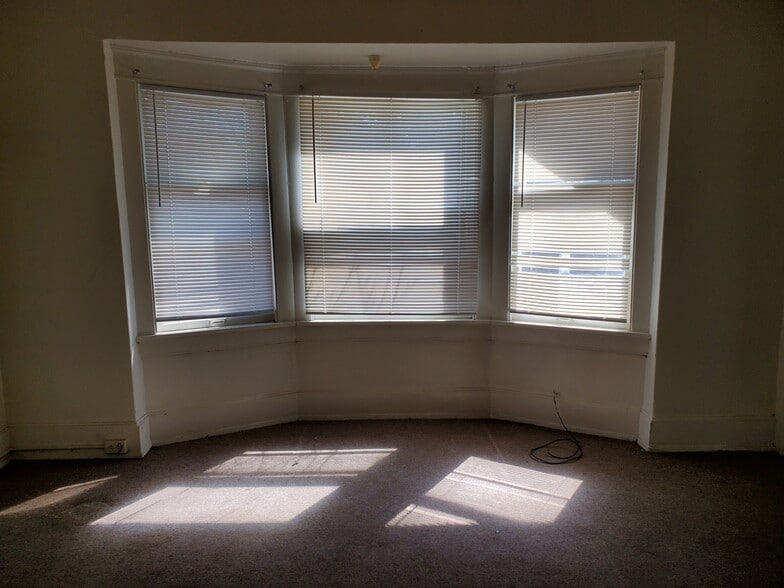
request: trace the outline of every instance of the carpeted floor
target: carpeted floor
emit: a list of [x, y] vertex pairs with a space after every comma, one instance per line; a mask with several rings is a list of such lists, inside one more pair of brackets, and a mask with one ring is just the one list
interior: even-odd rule
[[14, 462], [0, 470], [0, 586], [320, 585], [397, 586], [576, 586], [784, 585], [784, 458], [772, 453], [646, 454], [634, 444], [581, 435], [585, 456], [573, 465], [545, 466], [530, 459], [528, 449], [557, 437], [557, 432], [519, 424], [481, 421], [396, 421], [296, 423], [153, 449], [143, 460]]

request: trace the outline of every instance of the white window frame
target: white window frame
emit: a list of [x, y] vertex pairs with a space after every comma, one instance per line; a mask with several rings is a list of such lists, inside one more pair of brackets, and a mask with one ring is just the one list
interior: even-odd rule
[[[346, 321], [383, 319], [388, 320], [444, 320], [473, 320], [477, 314], [479, 284], [477, 279], [475, 288], [471, 288], [473, 295], [473, 305], [471, 309], [464, 312], [438, 313], [416, 313], [412, 312], [408, 314], [387, 312], [368, 313], [356, 312], [337, 313], [333, 312], [312, 312], [307, 315], [310, 320], [342, 320]], [[464, 225], [466, 217], [475, 220], [476, 224], [470, 226], [476, 229], [475, 256], [469, 257], [475, 262], [478, 270], [479, 258], [479, 231], [481, 188], [481, 169], [477, 169], [476, 184], [476, 192], [471, 191], [475, 199], [475, 213], [467, 213], [454, 217], [450, 222], [454, 224], [448, 228], [449, 234], [457, 232], [456, 227]], [[321, 100], [341, 105], [336, 108], [341, 108], [350, 104], [353, 97], [343, 100], [342, 97], [323, 96], [300, 97], [301, 107], [299, 113], [301, 118], [304, 110], [307, 116], [308, 107], [307, 103], [313, 100]], [[439, 100], [439, 105], [446, 104], [450, 100], [459, 100], [464, 103], [470, 103], [476, 117], [471, 119], [481, 121], [484, 105], [480, 99], [472, 98], [448, 98]], [[475, 146], [476, 162], [481, 166], [481, 159], [482, 131], [480, 126], [479, 131], [475, 136], [477, 140], [467, 147], [470, 153]], [[467, 273], [464, 266], [460, 265], [456, 270], [458, 274], [468, 281], [477, 278], [475, 271]], [[302, 162], [301, 174], [313, 173], [313, 162], [309, 159]], [[426, 232], [426, 236], [433, 236], [432, 232], [437, 230], [437, 225], [433, 225], [432, 221], [426, 225], [416, 224]], [[302, 194], [301, 201], [306, 209], [311, 205], [309, 201], [321, 192], [315, 192], [311, 194]], [[367, 109], [371, 108], [374, 98], [368, 99], [361, 96], [357, 96], [363, 106]], [[430, 97], [421, 99], [417, 106], [422, 108], [422, 104], [434, 104], [436, 100]], [[382, 99], [375, 108], [385, 109], [388, 105], [386, 99]], [[452, 116], [455, 111], [449, 111], [448, 107], [444, 107], [443, 111], [439, 109], [438, 113], [447, 112]], [[389, 194], [390, 202], [394, 203], [397, 195], [393, 192]], [[307, 138], [309, 133], [305, 133], [304, 145], [311, 147]], [[311, 154], [307, 158], [316, 158], [318, 154]], [[397, 107], [401, 108], [401, 102], [396, 102]], [[379, 231], [383, 232], [387, 227], [383, 226]], [[305, 102], [303, 111], [302, 105], [303, 99]], [[330, 175], [327, 169], [325, 176]], [[340, 218], [348, 218], [346, 214]], [[413, 151], [417, 146], [412, 146]], [[320, 190], [317, 184], [316, 189]], [[453, 201], [452, 206], [456, 205]]]
[[[517, 312], [509, 310], [509, 321], [547, 325], [572, 326], [613, 330], [631, 330], [633, 323], [633, 319], [636, 264], [645, 261], [637, 259], [636, 230], [638, 222], [637, 213], [640, 199], [639, 174], [641, 165], [640, 150], [643, 139], [642, 125], [643, 93], [642, 83], [631, 86], [617, 86], [587, 90], [580, 90], [542, 94], [528, 94], [515, 97], [516, 100], [532, 100], [576, 97], [600, 94], [608, 94], [633, 90], [639, 92], [638, 128], [635, 185], [633, 209], [631, 242], [630, 285], [627, 307], [627, 321], [614, 321]], [[510, 203], [510, 242], [511, 240], [511, 210], [515, 205], [516, 194], [511, 194]], [[655, 129], [645, 128], [646, 141], [650, 133], [655, 132]], [[655, 199], [655, 191], [652, 195], [648, 190], [644, 197]], [[638, 299], [637, 304], [639, 309], [639, 304], [646, 302]], [[641, 288], [637, 288], [638, 295]]]
[[495, 162], [494, 175], [494, 205], [496, 209], [493, 258], [494, 268], [494, 317], [500, 321], [524, 324], [642, 333], [649, 332], [650, 327], [657, 189], [659, 133], [660, 127], [662, 79], [656, 76], [652, 79], [641, 79], [634, 84], [640, 91], [637, 185], [635, 197], [632, 243], [632, 272], [628, 323], [616, 323], [608, 321], [536, 315], [510, 312], [509, 306], [511, 235], [511, 206], [513, 206], [512, 169], [514, 122], [514, 101], [517, 97], [536, 98], [579, 95], [597, 91], [610, 91], [629, 87], [631, 84], [597, 84], [590, 88], [572, 87], [567, 83], [563, 88], [553, 88], [547, 92], [530, 92], [495, 98], [495, 140], [497, 152], [509, 153], [509, 157]]
[[[491, 273], [492, 199], [491, 187], [492, 175], [490, 170], [492, 161], [492, 134], [489, 123], [492, 116], [492, 102], [486, 98], [481, 99], [481, 114], [482, 118], [479, 211], [479, 243], [477, 309], [473, 316], [461, 315], [411, 315], [309, 314], [306, 309], [304, 247], [304, 235], [302, 209], [301, 165], [309, 165], [301, 160], [300, 99], [310, 100], [310, 95], [300, 96], [286, 96], [287, 155], [291, 214], [291, 225], [294, 281], [295, 311], [296, 320], [301, 322], [356, 323], [371, 322], [375, 323], [436, 322], [462, 321], [489, 318], [491, 283], [489, 277]], [[428, 92], [425, 97], [446, 98], [477, 97], [463, 94], [455, 95], [444, 91], [438, 93]], [[384, 95], [423, 97], [412, 90], [397, 94], [390, 92]], [[347, 96], [366, 96], [358, 87]]]
[[[270, 323], [293, 320], [292, 288], [289, 222], [288, 185], [285, 157], [285, 130], [282, 123], [283, 106], [281, 97], [267, 95], [261, 92], [228, 91], [205, 84], [169, 85], [156, 80], [117, 77], [116, 90], [118, 107], [117, 120], [122, 140], [122, 155], [124, 186], [118, 192], [126, 207], [120, 207], [121, 227], [127, 222], [129, 249], [123, 253], [131, 260], [133, 288], [126, 294], [134, 299], [136, 331], [142, 336], [199, 329], [212, 329], [242, 325]], [[241, 317], [220, 317], [156, 324], [145, 195], [139, 92], [141, 85], [188, 90], [198, 93], [216, 93], [266, 98], [268, 167], [273, 260], [273, 275], [275, 306], [274, 314], [249, 315]]]
[[[270, 322], [276, 322], [276, 310], [277, 302], [275, 294], [275, 250], [270, 241], [271, 253], [272, 286], [273, 308], [271, 312], [249, 313], [233, 316], [223, 316], [219, 314], [210, 317], [178, 320], [155, 320], [155, 329], [158, 333], [247, 324]], [[186, 95], [209, 96], [263, 100], [265, 117], [265, 139], [267, 134], [268, 123], [266, 97], [262, 96], [224, 92], [176, 88], [165, 86], [146, 84], [138, 84], [137, 89], [137, 102], [139, 110], [138, 116], [141, 125], [142, 120], [141, 93], [142, 89], [176, 92]], [[146, 226], [148, 238], [148, 256], [152, 268], [152, 255], [151, 244], [149, 240], [149, 200], [147, 196], [145, 211]], [[267, 154], [267, 187], [270, 192], [269, 168], [269, 147], [265, 146]], [[271, 192], [269, 198], [270, 216], [268, 220], [271, 241], [273, 230], [271, 219]], [[153, 293], [153, 308], [155, 307]]]

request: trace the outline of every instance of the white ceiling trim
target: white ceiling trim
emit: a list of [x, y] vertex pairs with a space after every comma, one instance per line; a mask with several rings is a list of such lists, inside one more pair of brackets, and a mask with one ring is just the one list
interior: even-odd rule
[[121, 50], [252, 67], [268, 70], [284, 69], [288, 71], [344, 68], [348, 70], [371, 70], [367, 59], [371, 54], [380, 56], [380, 69], [450, 69], [466, 71], [491, 71], [536, 66], [545, 66], [561, 62], [635, 54], [646, 54], [664, 51], [667, 42], [586, 43], [446, 44], [425, 44], [253, 43], [217, 43], [110, 40], [112, 47]]
[[[258, 93], [385, 96], [398, 95], [443, 96], [485, 96], [533, 91], [554, 91], [635, 83], [663, 76], [663, 56], [668, 43], [558, 44], [543, 50], [541, 45], [437, 45], [440, 56], [450, 48], [456, 52], [439, 66], [431, 55], [427, 65], [389, 65], [374, 72], [369, 65], [345, 64], [350, 54], [354, 60], [357, 53], [371, 47], [380, 51], [400, 48], [392, 45], [338, 45], [345, 55], [333, 64], [319, 63], [301, 64], [314, 49], [314, 45], [274, 44], [275, 50], [265, 56], [289, 63], [253, 62], [216, 56], [215, 45], [223, 46], [228, 44], [184, 44], [106, 40], [105, 46], [114, 63], [114, 75], [119, 78], [134, 78], [143, 83], [195, 88]], [[480, 54], [472, 56], [474, 61], [496, 59], [499, 63], [490, 65], [454, 65], [461, 57], [472, 51]], [[236, 56], [244, 45], [252, 46], [255, 55], [260, 57], [269, 44], [230, 44]], [[405, 53], [426, 55], [431, 45], [406, 45]], [[569, 53], [576, 56], [545, 61], [529, 61], [534, 57], [564, 55]], [[185, 49], [202, 49], [200, 54], [173, 52], [175, 46]], [[522, 60], [515, 64], [502, 63], [510, 60], [514, 56]], [[297, 57], [285, 58], [285, 50]], [[564, 85], [562, 80], [572, 80], [572, 85]], [[303, 46], [307, 48], [305, 55], [299, 52]], [[599, 53], [612, 48], [615, 52]]]

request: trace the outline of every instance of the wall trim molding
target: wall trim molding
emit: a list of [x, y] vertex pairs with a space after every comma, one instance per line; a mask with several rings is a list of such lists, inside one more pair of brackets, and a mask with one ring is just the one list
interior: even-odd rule
[[490, 339], [494, 342], [554, 347], [561, 347], [580, 350], [598, 351], [626, 355], [636, 355], [644, 357], [648, 356], [651, 336], [648, 334], [622, 330], [608, 330], [550, 325], [541, 325], [500, 321], [492, 321]]
[[161, 446], [190, 441], [246, 431], [281, 424], [296, 422], [304, 419], [300, 419], [295, 415], [277, 417], [215, 429], [208, 432], [196, 433], [191, 434], [187, 433], [177, 434], [167, 437], [165, 441], [156, 440], [153, 444], [153, 447]]
[[[649, 446], [645, 450], [655, 452], [724, 451], [771, 451], [775, 449], [774, 443], [775, 419], [773, 415], [681, 415], [665, 417], [654, 417], [651, 421]], [[695, 431], [699, 431], [699, 435], [695, 435]]]
[[640, 412], [639, 417], [637, 443], [646, 451], [650, 451], [650, 439], [651, 425], [653, 417], [644, 407]]
[[[492, 418], [494, 420], [506, 421], [532, 425], [552, 430], [556, 433], [564, 433], [559, 422], [536, 419], [532, 419], [525, 417], [519, 417], [514, 415], [499, 413], [495, 413]], [[571, 424], [567, 426], [571, 432], [608, 438], [626, 441], [635, 441], [635, 436], [607, 430]]]
[[204, 404], [179, 407], [175, 410], [170, 409], [154, 410], [149, 413], [152, 433], [151, 442], [153, 446], [158, 446], [244, 431], [298, 420], [298, 392], [291, 390], [279, 392], [265, 393], [260, 395], [233, 400], [227, 403], [206, 405]]
[[[422, 94], [422, 79], [443, 92], [471, 97], [475, 87], [480, 86], [482, 97], [509, 93], [509, 79], [515, 79], [515, 93], [526, 93], [538, 88], [551, 90], [564, 85], [554, 79], [566, 72], [578, 78], [582, 87], [591, 82], [597, 87], [640, 82], [640, 71], [645, 71], [645, 79], [661, 78], [664, 74], [663, 57], [669, 42], [622, 43], [616, 48], [604, 47], [601, 53], [544, 58], [531, 61], [524, 53], [525, 44], [519, 44], [514, 62], [502, 57], [500, 62], [484, 64], [415, 64], [403, 65], [385, 64], [377, 71], [372, 72], [366, 64], [335, 64], [295, 65], [270, 62], [276, 57], [235, 57], [195, 54], [196, 50], [151, 42], [107, 39], [104, 43], [105, 52], [111, 56], [115, 78], [137, 80], [147, 83], [190, 86], [212, 72], [218, 86], [263, 94], [300, 95], [306, 87], [308, 95], [315, 88], [322, 94], [356, 93], [360, 89], [367, 93], [379, 92], [378, 86], [387, 88], [382, 95], [403, 85], [411, 92]], [[363, 47], [359, 51], [384, 53], [397, 44], [348, 44]], [[285, 45], [290, 58], [298, 52], [298, 43], [254, 43], [259, 46], [274, 45], [279, 53]], [[474, 44], [476, 53], [491, 44]], [[259, 77], [272, 86], [264, 89]], [[366, 83], [372, 74], [373, 84]]]
[[[569, 430], [574, 432], [630, 441], [637, 440], [637, 422], [639, 415], [639, 410], [629, 407], [610, 406], [594, 402], [582, 402], [572, 397], [559, 399], [559, 410]], [[490, 418], [525, 423], [559, 431], [563, 430], [554, 408], [551, 394], [502, 388], [498, 387], [489, 388], [491, 405]]]
[[139, 441], [141, 457], [144, 457], [152, 447], [150, 432], [149, 414], [146, 413], [140, 417], [136, 421], [139, 433]]
[[295, 322], [282, 322], [280, 323], [264, 323], [185, 331], [175, 331], [150, 335], [139, 335], [137, 341], [142, 357], [158, 355], [183, 355], [283, 344], [295, 342]]
[[[607, 422], [629, 421], [629, 427], [633, 426], [637, 418], [648, 418], [641, 412], [624, 408], [572, 401], [562, 404], [561, 409], [569, 429], [578, 433], [637, 442], [648, 452], [740, 451], [774, 451], [775, 416], [740, 415], [677, 416], [650, 419], [650, 440], [646, 445], [631, 429], [608, 426]], [[441, 419], [490, 419], [524, 423], [558, 431], [562, 428], [552, 409], [550, 395], [497, 388], [470, 388], [459, 392], [487, 393], [490, 404], [489, 411], [475, 407], [452, 411], [427, 410], [419, 411], [372, 411], [361, 414], [343, 411], [333, 412], [299, 410], [297, 406], [302, 395], [318, 395], [320, 391], [268, 394], [261, 398], [245, 399], [250, 401], [283, 399], [286, 410], [268, 418], [256, 418], [237, 424], [175, 430], [152, 440], [156, 446], [227, 434], [290, 422], [326, 420]], [[42, 423], [10, 426], [0, 429], [0, 468], [12, 459], [110, 459], [142, 457], [150, 449], [144, 446], [142, 430], [168, 411], [143, 416], [138, 422], [128, 421], [81, 424]], [[124, 455], [105, 455], [101, 440], [105, 438], [128, 438], [129, 452]], [[10, 446], [10, 433], [12, 428], [16, 439], [34, 438], [51, 440], [18, 450]], [[189, 407], [207, 416], [214, 414], [214, 406]], [[694, 431], [700, 431], [700, 440], [695, 440]], [[69, 439], [60, 445], [57, 439]], [[186, 421], [194, 415], [185, 414]]]
[[300, 415], [297, 421], [346, 421], [369, 420], [419, 420], [436, 419], [475, 420], [488, 418], [487, 415], [478, 414], [472, 411], [454, 411], [450, 412], [411, 412], [389, 413], [370, 413], [359, 415], [355, 413], [326, 413], [322, 414], [316, 413]]
[[[140, 429], [146, 425], [144, 418], [139, 421], [114, 421], [83, 423], [32, 423], [12, 424], [8, 427], [12, 433], [14, 441], [10, 454], [12, 459], [89, 459], [93, 458], [116, 459], [135, 458], [142, 457], [146, 452], [142, 445]], [[108, 455], [103, 452], [104, 439], [127, 439], [128, 453], [119, 455]]]
[[[211, 64], [242, 69], [249, 69], [257, 72], [292, 73], [299, 73], [303, 74], [326, 71], [347, 74], [368, 74], [367, 64], [357, 65], [317, 65], [313, 66], [287, 65], [249, 60], [192, 54], [185, 52], [133, 45], [133, 41], [109, 40], [109, 45], [113, 53], [119, 55], [135, 55], [193, 63]], [[523, 73], [539, 69], [545, 69], [568, 64], [590, 63], [659, 57], [663, 54], [665, 46], [636, 49], [627, 49], [620, 51], [544, 60], [535, 62], [526, 62], [498, 65], [478, 65], [460, 66], [456, 65], [420, 66], [385, 65], [382, 71], [410, 72], [433, 75], [434, 70], [460, 74], [468, 72], [491, 73]], [[299, 45], [296, 43], [285, 43], [287, 45]], [[463, 43], [453, 43], [453, 45], [466, 45]], [[279, 46], [283, 43], [272, 43]], [[477, 45], [493, 45], [487, 43]]]
[[648, 356], [651, 335], [643, 333], [501, 321], [468, 319], [443, 321], [306, 321], [259, 324], [144, 335], [137, 338], [141, 355], [145, 357], [163, 355], [184, 355], [281, 344], [326, 341], [382, 342], [405, 341], [465, 341], [510, 343], [595, 351], [625, 355]]

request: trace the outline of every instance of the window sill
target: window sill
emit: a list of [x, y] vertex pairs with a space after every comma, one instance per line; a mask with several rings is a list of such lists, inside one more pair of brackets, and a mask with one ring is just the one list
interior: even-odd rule
[[138, 336], [137, 341], [142, 357], [161, 355], [180, 355], [283, 343], [293, 343], [295, 339], [295, 322], [285, 323], [260, 323], [230, 326], [223, 326], [181, 331], [174, 331]]
[[362, 320], [352, 321], [319, 321], [272, 323], [222, 327], [147, 335], [136, 337], [142, 357], [204, 353], [233, 349], [300, 342], [339, 341], [369, 342], [378, 341], [480, 341], [566, 348], [642, 356], [649, 354], [650, 334], [575, 326], [548, 325], [506, 321], [468, 320]]
[[491, 337], [493, 341], [500, 342], [550, 346], [636, 355], [647, 357], [650, 345], [650, 335], [646, 333], [590, 327], [584, 326], [547, 324], [511, 321], [491, 321]]

